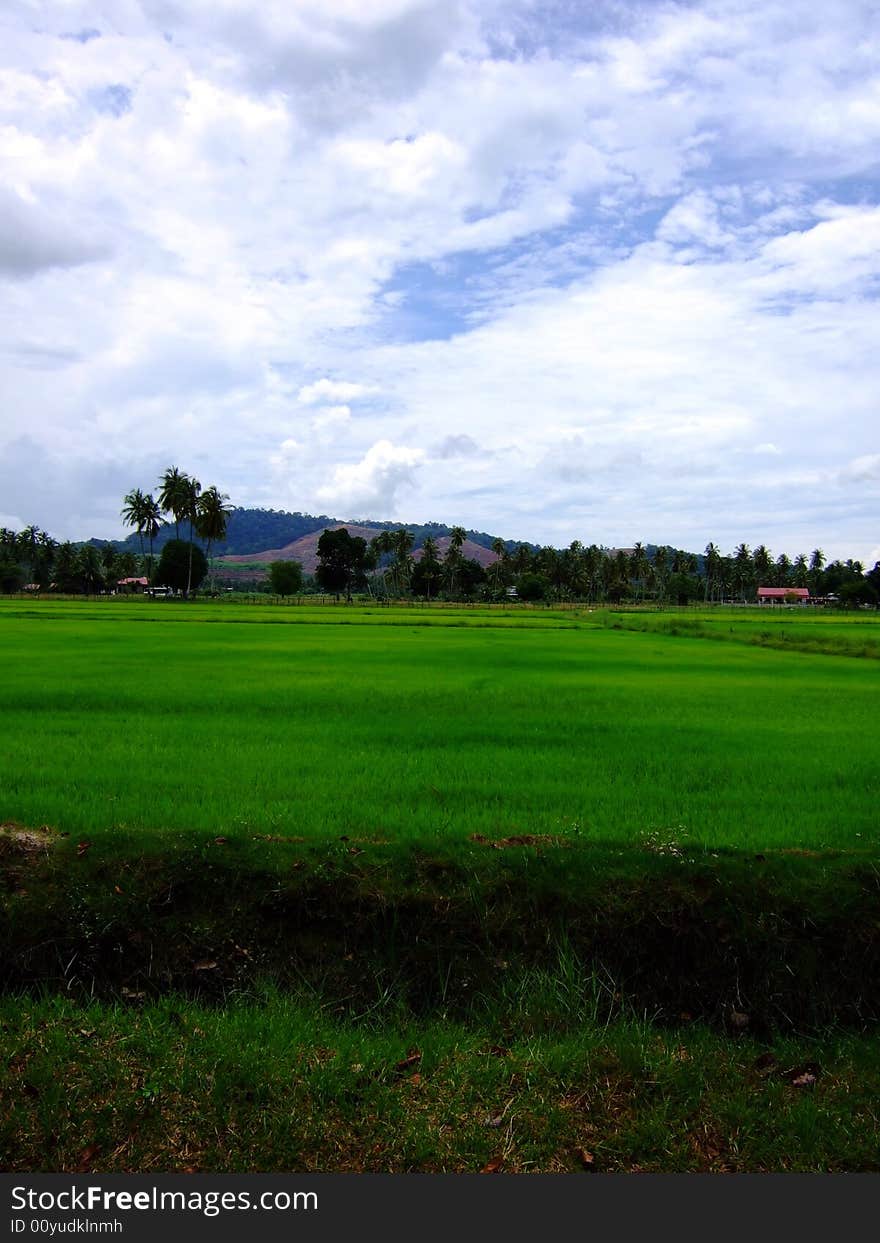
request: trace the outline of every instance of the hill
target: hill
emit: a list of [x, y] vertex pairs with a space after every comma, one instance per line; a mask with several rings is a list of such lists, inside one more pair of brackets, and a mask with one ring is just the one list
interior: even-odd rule
[[[319, 536], [324, 529], [336, 529], [344, 524], [354, 535], [367, 530], [365, 538], [370, 539], [381, 531], [406, 529], [413, 533], [417, 550], [429, 535], [439, 542], [451, 535], [452, 526], [440, 523], [414, 523], [343, 520], [326, 515], [314, 515], [270, 509], [236, 508], [229, 517], [226, 540], [214, 546], [214, 554], [219, 557], [238, 557], [248, 562], [287, 559], [287, 550], [305, 536]], [[471, 530], [466, 533], [470, 544], [486, 552], [497, 537], [489, 533]], [[123, 550], [140, 553], [140, 542], [135, 532], [122, 541], [89, 540], [99, 547], [111, 542]], [[175, 526], [173, 522], [162, 527], [154, 542], [154, 550], [157, 556], [166, 541], [175, 537]], [[483, 554], [465, 550], [465, 556], [473, 556], [483, 564], [491, 564], [480, 560]], [[517, 545], [517, 541], [503, 541], [511, 552]], [[181, 535], [186, 538], [186, 531], [182, 526]], [[301, 559], [295, 554], [292, 559]]]
[[[368, 542], [388, 527], [388, 525], [370, 525], [329, 521], [318, 529], [280, 547], [267, 549], [257, 553], [228, 555], [218, 558], [220, 565], [233, 567], [243, 565], [266, 564], [280, 560], [298, 561], [306, 574], [314, 574], [318, 564], [317, 545], [324, 530], [346, 528], [351, 536], [363, 538]], [[465, 558], [476, 560], [485, 569], [499, 558], [492, 550], [468, 537], [462, 547], [462, 553]], [[451, 543], [450, 535], [436, 537], [437, 547], [442, 558]], [[418, 547], [414, 554], [416, 560], [420, 558], [422, 549]]]

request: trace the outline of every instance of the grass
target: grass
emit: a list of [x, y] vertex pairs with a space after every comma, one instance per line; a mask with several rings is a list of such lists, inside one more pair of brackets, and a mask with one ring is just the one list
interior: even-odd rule
[[595, 843], [631, 843], [656, 832], [709, 847], [851, 849], [877, 846], [876, 799], [880, 785], [873, 732], [880, 670], [874, 663], [670, 640], [665, 636], [606, 631], [571, 613], [420, 611], [424, 624], [403, 624], [397, 612], [218, 607], [206, 614], [159, 606], [73, 607], [41, 602], [0, 611], [5, 666], [0, 695], [0, 771], [4, 819], [64, 829], [76, 835], [295, 834], [318, 840], [345, 834], [417, 841], [531, 833], [571, 835]]
[[401, 1027], [390, 1036], [385, 1027], [342, 1025], [285, 998], [269, 995], [259, 1007], [237, 1004], [221, 1012], [167, 1001], [157, 1005], [84, 1006], [59, 998], [0, 1004], [0, 1027], [10, 1059], [0, 1081], [0, 1146], [6, 1170], [192, 1171], [548, 1172], [603, 1171], [875, 1171], [880, 1070], [865, 1041], [836, 1037], [824, 1042], [723, 1037], [695, 1025], [664, 1032], [637, 1018], [602, 1027], [586, 1021], [575, 1034], [513, 1039], [438, 1021]]
[[130, 601], [0, 601], [0, 941], [0, 1165], [19, 1170], [876, 1170], [880, 923], [875, 706], [880, 666], [869, 658], [878, 623], [736, 611], [663, 614], [508, 608], [349, 608], [311, 603], [177, 605]]
[[644, 633], [735, 642], [779, 650], [874, 659], [880, 659], [880, 620], [877, 615], [862, 612], [849, 615], [823, 610], [809, 611], [800, 608], [774, 609], [766, 607], [762, 609], [748, 609], [715, 607], [707, 610], [670, 608], [659, 612], [651, 610], [608, 610], [596, 615], [599, 622], [615, 629], [635, 630]]

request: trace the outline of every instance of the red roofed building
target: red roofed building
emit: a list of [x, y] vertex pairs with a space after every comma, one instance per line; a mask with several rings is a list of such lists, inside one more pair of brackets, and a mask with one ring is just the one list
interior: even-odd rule
[[147, 577], [127, 577], [117, 581], [117, 588], [123, 592], [144, 592], [150, 583]]
[[809, 590], [804, 587], [758, 587], [757, 592], [759, 604], [796, 603], [803, 604], [809, 602]]

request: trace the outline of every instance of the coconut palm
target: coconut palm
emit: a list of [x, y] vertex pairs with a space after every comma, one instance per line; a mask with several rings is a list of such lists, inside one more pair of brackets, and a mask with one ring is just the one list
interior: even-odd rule
[[734, 570], [743, 603], [745, 603], [746, 595], [746, 585], [753, 576], [752, 555], [746, 543], [741, 543], [734, 552]]
[[[384, 530], [370, 540], [369, 551], [377, 569], [381, 569], [382, 558], [394, 554], [394, 533], [389, 530]], [[391, 587], [392, 594], [395, 588], [393, 567], [386, 567], [381, 576], [386, 595]]]
[[[211, 486], [201, 493], [197, 501], [196, 529], [200, 537], [206, 541], [206, 555], [210, 569], [210, 552], [212, 544], [223, 540], [226, 536], [228, 518], [233, 508], [229, 503], [229, 496], [219, 492], [215, 486]], [[214, 588], [212, 576], [211, 583], [212, 592]]]
[[184, 476], [180, 488], [181, 496], [180, 519], [189, 522], [189, 551], [186, 595], [187, 599], [191, 591], [193, 534], [194, 526], [198, 516], [198, 501], [202, 490], [200, 482], [196, 478], [189, 476]]
[[758, 586], [769, 583], [771, 575], [772, 559], [770, 552], [762, 543], [753, 551], [752, 558], [756, 575], [758, 579]]
[[148, 579], [152, 582], [153, 564], [153, 542], [163, 522], [160, 506], [151, 494], [146, 494], [143, 499], [143, 514], [144, 530], [149, 542]]
[[636, 588], [637, 599], [641, 600], [644, 590], [644, 584], [648, 573], [649, 565], [644, 547], [641, 542], [636, 542], [630, 557], [629, 571]]
[[666, 546], [661, 545], [655, 549], [653, 564], [653, 573], [658, 599], [661, 604], [665, 601], [669, 572], [669, 555], [670, 549]]
[[131, 490], [124, 498], [121, 514], [124, 525], [135, 528], [139, 539], [142, 559], [144, 555], [144, 533], [146, 526], [145, 494], [138, 488]]
[[709, 600], [714, 599], [719, 586], [721, 556], [718, 548], [712, 541], [706, 545], [704, 556], [705, 576], [705, 590], [704, 599]]
[[413, 568], [412, 550], [415, 542], [414, 535], [403, 528], [393, 533], [392, 544], [395, 559], [394, 564], [394, 572], [398, 590], [400, 594], [408, 590]]
[[417, 569], [417, 579], [425, 589], [427, 598], [430, 603], [432, 586], [436, 585], [441, 579], [442, 571], [437, 544], [431, 536], [425, 538], [422, 549], [422, 556]]
[[504, 586], [507, 569], [507, 550], [503, 540], [496, 538], [492, 543], [492, 550], [498, 559], [490, 566], [488, 575], [493, 594], [500, 595]]
[[96, 584], [102, 580], [100, 555], [94, 545], [86, 544], [80, 548], [75, 560], [76, 568], [83, 584], [84, 594], [94, 594]]
[[817, 594], [823, 569], [826, 563], [826, 558], [823, 550], [816, 548], [811, 555], [809, 565], [809, 585], [812, 592]]
[[466, 531], [460, 526], [452, 526], [450, 533], [450, 543], [444, 559], [444, 576], [446, 589], [453, 598], [455, 596], [458, 584], [461, 564], [463, 560], [461, 550], [466, 539]]
[[790, 583], [792, 568], [792, 564], [790, 559], [787, 554], [783, 553], [777, 557], [775, 573], [776, 581], [775, 585], [781, 587], [787, 587]]
[[179, 522], [185, 517], [189, 495], [187, 487], [188, 476], [179, 470], [175, 465], [166, 469], [159, 481], [160, 489], [158, 500], [163, 512], [172, 514], [175, 522], [175, 538], [180, 539]]

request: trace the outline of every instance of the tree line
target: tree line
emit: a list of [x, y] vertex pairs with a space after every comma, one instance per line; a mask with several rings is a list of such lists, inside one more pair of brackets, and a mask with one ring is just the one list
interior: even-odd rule
[[[211, 547], [225, 538], [227, 519], [232, 510], [228, 496], [213, 486], [204, 489], [197, 479], [176, 467], [168, 467], [158, 482], [157, 496], [136, 487], [126, 494], [120, 514], [125, 525], [135, 529], [141, 549], [140, 558], [109, 543], [99, 549], [92, 542], [80, 545], [54, 540], [48, 533], [33, 525], [20, 532], [4, 528], [0, 529], [0, 590], [7, 594], [25, 588], [49, 589], [68, 594], [89, 594], [116, 589], [121, 580], [143, 578], [189, 594], [197, 589], [209, 571]], [[175, 538], [164, 543], [160, 561], [156, 565], [153, 554], [154, 540], [165, 522], [175, 525]], [[195, 542], [196, 536], [206, 544], [204, 552]], [[180, 538], [181, 524], [187, 531], [187, 539]]]
[[[369, 542], [342, 529], [324, 532], [318, 542], [318, 565], [315, 578], [318, 589], [340, 596], [365, 591], [376, 597], [504, 600], [515, 596], [526, 601], [584, 601], [594, 603], [754, 602], [758, 586], [785, 588], [807, 587], [813, 597], [834, 597], [845, 605], [877, 605], [880, 594], [880, 561], [867, 575], [861, 562], [853, 560], [827, 562], [822, 549], [790, 558], [785, 552], [774, 559], [763, 543], [752, 550], [743, 543], [727, 556], [711, 541], [700, 556], [671, 546], [645, 546], [639, 543], [631, 550], [611, 550], [575, 541], [566, 548], [513, 546], [496, 539], [491, 547], [497, 558], [487, 569], [461, 554], [466, 535], [462, 527], [453, 527], [448, 549], [442, 558], [435, 540], [426, 538], [416, 559], [414, 534], [404, 529], [383, 531]], [[274, 562], [270, 567], [270, 588], [282, 596], [303, 590], [302, 568], [291, 562]]]
[[[637, 544], [630, 550], [613, 550], [575, 540], [563, 549], [492, 540], [496, 561], [486, 569], [462, 552], [468, 532], [453, 525], [444, 556], [432, 534], [419, 541], [413, 530], [386, 527], [368, 542], [343, 528], [324, 531], [318, 542], [318, 566], [313, 580], [307, 580], [297, 562], [281, 561], [269, 566], [268, 589], [284, 596], [311, 589], [348, 598], [365, 591], [373, 597], [500, 601], [514, 596], [527, 601], [614, 603], [754, 602], [758, 585], [784, 588], [807, 587], [812, 596], [834, 597], [844, 606], [877, 605], [880, 598], [880, 562], [869, 571], [856, 559], [827, 561], [821, 548], [792, 558], [783, 553], [774, 558], [765, 544], [751, 549], [743, 542], [726, 555], [711, 541], [700, 555], [672, 547]], [[60, 543], [34, 525], [20, 532], [0, 528], [0, 590], [8, 594], [29, 585], [69, 593], [92, 593], [114, 589], [119, 580], [139, 576], [187, 594], [198, 589], [210, 572], [210, 550], [224, 539], [231, 508], [229, 497], [176, 467], [166, 468], [154, 494], [135, 487], [123, 499], [122, 518], [138, 537], [142, 556], [108, 545]], [[165, 541], [157, 564], [152, 545], [162, 527], [174, 526], [174, 538]]]
[[[158, 497], [135, 488], [125, 496], [121, 513], [124, 524], [135, 529], [139, 539], [143, 560], [145, 539], [149, 542], [149, 555], [147, 559], [147, 578], [153, 582], [153, 543], [163, 523], [169, 518], [175, 524], [175, 538], [164, 545], [159, 568], [159, 578], [162, 584], [183, 591], [186, 596], [199, 584], [204, 573], [194, 582], [194, 559], [197, 573], [210, 566], [210, 547], [225, 538], [228, 519], [232, 509], [228, 496], [212, 486], [203, 490], [200, 480], [172, 465], [160, 476]], [[195, 559], [194, 535], [198, 535], [206, 543], [206, 550], [201, 559]], [[188, 527], [187, 541], [180, 541], [180, 524]], [[185, 563], [187, 572], [183, 575], [183, 542], [186, 546]]]

